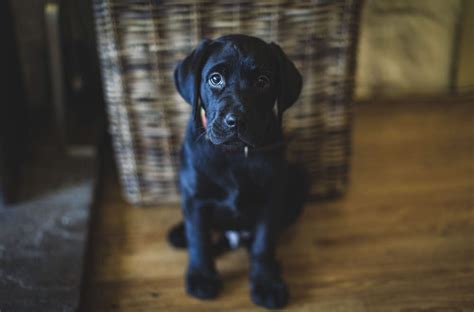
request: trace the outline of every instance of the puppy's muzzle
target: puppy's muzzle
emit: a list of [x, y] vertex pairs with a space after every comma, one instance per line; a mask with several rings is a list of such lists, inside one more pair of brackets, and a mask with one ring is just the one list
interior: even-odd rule
[[214, 119], [209, 126], [208, 133], [209, 138], [211, 142], [217, 145], [225, 143], [238, 143], [240, 137], [242, 132], [245, 131], [245, 119], [243, 114], [235, 112], [231, 112], [224, 115], [219, 116]]
[[225, 116], [224, 121], [225, 125], [230, 129], [236, 128], [240, 122], [241, 120], [239, 119], [241, 119], [237, 114], [233, 113], [230, 113]]

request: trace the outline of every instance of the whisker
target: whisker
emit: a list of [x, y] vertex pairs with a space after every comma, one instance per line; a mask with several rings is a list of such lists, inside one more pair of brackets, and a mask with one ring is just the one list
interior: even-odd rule
[[206, 130], [203, 131], [203, 132], [198, 135], [194, 141], [195, 142], [199, 141], [206, 133]]

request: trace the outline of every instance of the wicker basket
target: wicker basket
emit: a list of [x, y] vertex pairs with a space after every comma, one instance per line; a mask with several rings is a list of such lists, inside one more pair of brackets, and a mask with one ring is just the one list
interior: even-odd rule
[[299, 100], [284, 116], [284, 129], [291, 140], [288, 147], [290, 159], [304, 162], [314, 178], [312, 195], [343, 194], [348, 182], [351, 126], [351, 102], [358, 16], [360, 4], [358, 0], [272, 1], [221, 1], [179, 0], [175, 1], [119, 0], [94, 0], [98, 44], [111, 133], [124, 194], [130, 203], [137, 204], [153, 204], [179, 200], [176, 184], [180, 144], [189, 115], [190, 108], [175, 91], [172, 73], [178, 61], [182, 59], [204, 38], [215, 38], [224, 34], [237, 33], [248, 34], [279, 43], [303, 74], [304, 86]]

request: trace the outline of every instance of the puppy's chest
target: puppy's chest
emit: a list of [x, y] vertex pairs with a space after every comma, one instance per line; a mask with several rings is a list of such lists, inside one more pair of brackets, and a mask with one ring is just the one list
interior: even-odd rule
[[215, 186], [219, 188], [219, 192], [215, 192], [215, 194], [222, 194], [219, 203], [220, 209], [228, 209], [240, 214], [245, 213], [248, 207], [260, 201], [263, 196], [264, 190], [263, 186], [259, 180], [252, 172], [245, 168], [228, 168], [225, 170], [221, 170], [214, 180]]
[[247, 176], [230, 174], [224, 177], [225, 181], [225, 185], [218, 187], [224, 192], [220, 192], [223, 196], [215, 199], [216, 204], [213, 208], [213, 216], [214, 226], [222, 229], [235, 230], [250, 229], [255, 222], [256, 217], [263, 204], [262, 198], [263, 190]]

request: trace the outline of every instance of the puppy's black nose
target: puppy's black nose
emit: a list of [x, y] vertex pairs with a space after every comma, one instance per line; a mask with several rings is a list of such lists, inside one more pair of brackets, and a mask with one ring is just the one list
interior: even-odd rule
[[237, 126], [238, 121], [238, 117], [237, 115], [233, 113], [229, 113], [225, 118], [225, 123], [229, 128], [233, 128]]

